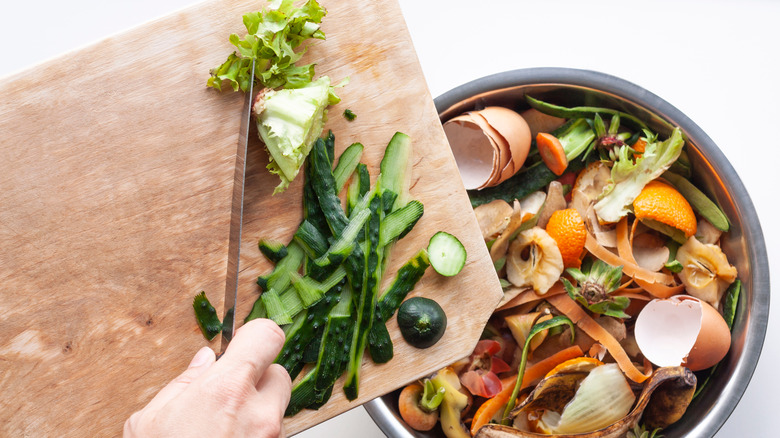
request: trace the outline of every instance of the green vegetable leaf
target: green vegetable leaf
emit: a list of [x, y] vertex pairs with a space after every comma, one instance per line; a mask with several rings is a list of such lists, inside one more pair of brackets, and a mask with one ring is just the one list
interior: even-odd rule
[[680, 128], [675, 128], [669, 138], [662, 142], [658, 142], [650, 132], [644, 132], [648, 136], [644, 154], [639, 157], [634, 157], [630, 147], [624, 146], [618, 149], [617, 159], [612, 168], [610, 184], [605, 188], [600, 200], [593, 206], [599, 218], [607, 222], [616, 222], [630, 211], [629, 207], [647, 183], [657, 178], [677, 160], [685, 143]]
[[230, 35], [229, 40], [237, 50], [221, 65], [212, 70], [206, 85], [221, 90], [225, 83], [229, 84], [234, 91], [241, 90], [246, 91], [253, 76], [250, 68], [252, 59], [256, 59], [256, 76], [266, 88], [298, 88], [310, 82], [314, 75], [314, 64], [298, 67], [294, 65], [305, 53], [305, 49], [295, 51], [301, 44], [310, 38], [326, 39], [320, 28], [320, 24], [327, 11], [314, 0], [310, 0], [299, 8], [295, 8], [292, 0], [274, 0], [264, 11], [247, 13], [243, 17], [243, 22], [247, 32], [243, 39], [236, 34]]
[[203, 290], [193, 299], [193, 306], [198, 325], [206, 339], [211, 340], [222, 331], [223, 324], [220, 322], [215, 309], [210, 303]]
[[345, 118], [349, 121], [351, 121], [355, 120], [356, 116], [353, 111], [352, 111], [349, 109], [345, 109], [343, 114]]

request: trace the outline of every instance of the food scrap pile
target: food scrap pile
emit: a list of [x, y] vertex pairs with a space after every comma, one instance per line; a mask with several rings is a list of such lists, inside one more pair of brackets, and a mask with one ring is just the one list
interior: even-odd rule
[[603, 437], [649, 436], [677, 421], [730, 348], [732, 326], [741, 284], [720, 243], [721, 235], [729, 229], [729, 221], [717, 205], [691, 181], [693, 173], [682, 132], [672, 126], [664, 138], [631, 114], [606, 108], [558, 106], [527, 95], [522, 114], [499, 106], [461, 114], [443, 124], [467, 189], [479, 224], [505, 293], [471, 356], [401, 390], [399, 412], [410, 427], [423, 431], [439, 427], [448, 438], [557, 435]]

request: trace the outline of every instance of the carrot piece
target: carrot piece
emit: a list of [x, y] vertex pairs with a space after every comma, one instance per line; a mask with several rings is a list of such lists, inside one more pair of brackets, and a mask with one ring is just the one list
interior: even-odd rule
[[636, 382], [640, 383], [647, 379], [652, 373], [650, 369], [648, 374], [644, 374], [636, 368], [620, 344], [613, 336], [597, 323], [573, 300], [567, 294], [562, 294], [551, 297], [547, 297], [547, 301], [559, 310], [576, 324], [589, 336], [606, 347], [612, 357], [613, 357], [627, 377]]
[[560, 294], [566, 292], [561, 282], [557, 282], [543, 295], [537, 295], [533, 289], [528, 289], [521, 292], [519, 294], [502, 304], [500, 303], [496, 310], [504, 310], [519, 306], [527, 303], [541, 300], [548, 296]]
[[[629, 237], [628, 228], [627, 217], [623, 217], [618, 223], [616, 229], [616, 233], [618, 256], [623, 259], [632, 263], [637, 264], [633, 254], [633, 250], [632, 245], [634, 232], [637, 226], [632, 226], [632, 231]], [[668, 285], [653, 282], [649, 282], [639, 278], [634, 278], [635, 282], [642, 288], [657, 298], [668, 298], [674, 295], [680, 294], [684, 289], [684, 285], [666, 286]]]
[[[470, 431], [473, 437], [480, 428], [491, 421], [509, 401], [516, 382], [517, 376], [516, 375], [502, 379], [502, 390], [498, 394], [484, 402], [477, 410], [472, 421]], [[567, 348], [556, 353], [526, 369], [523, 376], [522, 389], [527, 387], [537, 380], [543, 377], [558, 365], [570, 359], [583, 356], [583, 352], [579, 346], [575, 345]]]
[[547, 166], [555, 175], [560, 176], [562, 175], [568, 166], [568, 161], [563, 147], [558, 139], [554, 136], [548, 133], [539, 132], [536, 137], [537, 146], [542, 159]]
[[601, 260], [613, 266], [623, 266], [623, 272], [636, 280], [643, 280], [650, 283], [654, 283], [669, 284], [674, 282], [674, 278], [670, 275], [659, 272], [653, 272], [638, 266], [635, 262], [631, 262], [611, 252], [599, 244], [590, 232], [586, 237], [586, 242], [585, 246], [588, 251]]
[[644, 153], [646, 145], [647, 144], [645, 140], [641, 138], [640, 138], [631, 146], [636, 152], [640, 153]]

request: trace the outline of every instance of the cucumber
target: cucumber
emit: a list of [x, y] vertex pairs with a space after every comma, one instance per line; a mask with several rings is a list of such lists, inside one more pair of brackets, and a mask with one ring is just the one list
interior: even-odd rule
[[289, 273], [298, 271], [304, 258], [304, 251], [297, 243], [293, 241], [287, 247], [288, 254], [276, 264], [271, 273], [258, 277], [257, 284], [264, 290], [274, 289], [279, 290], [286, 290], [290, 283]]
[[275, 361], [286, 369], [293, 380], [303, 368], [302, 357], [306, 346], [313, 340], [318, 331], [327, 321], [328, 314], [338, 301], [344, 283], [343, 281], [336, 286], [330, 289], [321, 300], [310, 308], [298, 314], [295, 319], [290, 330], [286, 332], [286, 340]]
[[293, 416], [311, 404], [315, 396], [314, 376], [315, 377], [314, 369], [312, 369], [299, 381], [292, 388], [290, 400], [284, 414], [285, 417]]
[[[422, 216], [424, 211], [423, 204], [418, 201], [414, 200], [405, 205], [404, 207], [394, 211], [386, 216], [381, 222], [379, 234], [380, 235], [379, 244], [382, 247], [395, 240], [404, 237], [414, 226]], [[388, 191], [387, 193], [394, 193]]]
[[[473, 208], [497, 199], [501, 199], [511, 204], [516, 199], [522, 199], [530, 194], [547, 186], [551, 182], [558, 178], [542, 161], [540, 161], [522, 170], [499, 185], [479, 190], [469, 190], [468, 194]], [[579, 172], [584, 166], [583, 160], [571, 160], [565, 172]]]
[[355, 174], [348, 188], [347, 195], [347, 214], [351, 215], [356, 206], [359, 202], [370, 190], [370, 177], [366, 165], [362, 163], [358, 163]]
[[396, 132], [387, 146], [382, 160], [380, 164], [380, 177], [378, 183], [380, 193], [389, 190], [397, 194], [398, 196], [393, 205], [391, 211], [405, 205], [407, 201], [411, 175], [411, 162], [410, 158], [412, 153], [411, 138], [407, 135], [400, 132]]
[[322, 283], [309, 277], [303, 277], [294, 272], [290, 273], [291, 281], [297, 293], [304, 308], [308, 308], [320, 301], [327, 291], [334, 287], [343, 280], [346, 275], [346, 269], [342, 266], [338, 266]]
[[465, 265], [467, 255], [465, 249], [460, 241], [454, 236], [443, 231], [438, 232], [430, 239], [427, 250], [431, 266], [440, 274], [446, 276], [453, 276], [459, 273]]
[[321, 139], [317, 139], [310, 154], [312, 170], [312, 186], [317, 196], [318, 201], [330, 230], [334, 236], [340, 235], [349, 222], [344, 212], [341, 207], [341, 202], [336, 191], [336, 183], [331, 168], [324, 141]]
[[393, 345], [386, 327], [386, 323], [392, 316], [412, 289], [424, 274], [430, 264], [426, 250], [422, 249], [398, 270], [392, 284], [379, 296], [375, 311], [375, 318], [369, 333], [369, 351], [374, 362], [379, 363], [385, 363], [394, 357]]
[[267, 317], [275, 322], [280, 326], [292, 323], [292, 317], [286, 310], [280, 299], [279, 294], [275, 289], [269, 289], [262, 294], [261, 297], [262, 303], [265, 308], [267, 313]]
[[315, 264], [321, 267], [332, 266], [336, 266], [342, 262], [352, 251], [355, 245], [355, 242], [371, 215], [369, 209], [356, 210], [356, 213], [353, 218], [349, 221], [348, 226], [344, 228], [338, 238], [322, 256], [314, 260]]
[[270, 261], [275, 264], [277, 263], [286, 256], [288, 252], [287, 247], [283, 243], [276, 241], [261, 239], [258, 244], [260, 250], [263, 255]]
[[347, 399], [352, 400], [356, 399], [358, 395], [358, 384], [363, 355], [368, 341], [368, 334], [372, 325], [379, 281], [381, 261], [378, 245], [379, 241], [379, 232], [381, 204], [381, 195], [374, 193], [369, 204], [371, 216], [366, 225], [365, 231], [367, 243], [367, 251], [365, 251], [365, 266], [363, 274], [363, 285], [358, 296], [357, 307], [357, 318], [355, 324], [355, 330], [352, 337], [346, 380], [343, 388]]
[[295, 233], [293, 238], [303, 250], [308, 258], [315, 259], [323, 255], [328, 249], [328, 243], [326, 238], [314, 224], [307, 219], [304, 219]]
[[426, 348], [430, 347], [440, 340], [446, 330], [447, 322], [446, 314], [440, 306], [433, 300], [422, 297], [414, 297], [405, 301], [398, 310], [397, 321], [403, 338], [411, 345], [417, 348]]
[[339, 302], [329, 314], [327, 323], [324, 329], [315, 371], [315, 389], [318, 394], [324, 396], [326, 391], [332, 388], [336, 381], [346, 368], [349, 359], [350, 343], [354, 330], [352, 311], [352, 292], [350, 287], [346, 286], [341, 295]]
[[218, 334], [222, 331], [222, 325], [215, 309], [210, 303], [203, 290], [193, 299], [193, 306], [198, 326], [199, 326], [204, 337], [210, 341]]
[[324, 137], [325, 148], [327, 152], [328, 162], [332, 169], [335, 158], [335, 136], [331, 130], [329, 130], [325, 138]]
[[401, 304], [408, 294], [422, 277], [430, 265], [428, 254], [426, 250], [422, 249], [414, 256], [407, 261], [397, 272], [393, 281], [384, 293], [380, 297], [378, 303], [381, 319], [385, 321], [389, 320]]
[[244, 324], [254, 319], [261, 318], [266, 318], [267, 314], [265, 308], [262, 303], [262, 299], [259, 295], [254, 303], [252, 308], [250, 312], [244, 320]]
[[358, 143], [353, 143], [340, 155], [338, 163], [333, 171], [334, 178], [336, 185], [337, 193], [340, 193], [349, 178], [354, 172], [362, 156], [364, 148], [362, 144]]

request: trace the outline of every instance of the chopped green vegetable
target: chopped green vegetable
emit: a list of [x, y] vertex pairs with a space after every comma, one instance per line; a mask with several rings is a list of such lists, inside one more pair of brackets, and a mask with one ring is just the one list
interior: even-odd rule
[[286, 246], [280, 242], [261, 239], [258, 244], [261, 252], [266, 258], [273, 263], [277, 263], [286, 256], [288, 252]]
[[[424, 211], [423, 204], [418, 201], [414, 200], [408, 203], [403, 207], [396, 210], [384, 217], [380, 225], [379, 236], [380, 234], [379, 246], [383, 247], [397, 239], [403, 238], [414, 226], [422, 216]], [[388, 191], [387, 193], [393, 193]]]
[[203, 290], [193, 299], [193, 307], [198, 325], [204, 337], [210, 341], [218, 334], [222, 331], [222, 323], [220, 322], [215, 309], [210, 303]]
[[445, 276], [453, 276], [459, 273], [465, 265], [467, 255], [464, 247], [460, 241], [454, 236], [443, 231], [439, 231], [431, 237], [427, 249], [431, 264], [438, 273]]
[[[523, 169], [499, 185], [479, 190], [469, 190], [468, 195], [470, 199], [472, 208], [485, 204], [497, 199], [501, 199], [511, 204], [516, 199], [522, 199], [532, 193], [545, 187], [551, 182], [559, 177], [547, 167], [544, 162], [540, 161]], [[579, 172], [584, 166], [583, 160], [570, 160], [567, 168], [564, 173], [573, 172]]]
[[611, 179], [594, 208], [599, 218], [607, 222], [614, 223], [627, 214], [632, 203], [647, 183], [659, 177], [677, 159], [684, 144], [682, 134], [679, 128], [675, 128], [669, 138], [664, 142], [657, 141], [655, 136], [646, 131], [647, 143], [644, 153], [640, 157], [635, 157], [628, 146], [621, 147], [618, 152], [618, 158], [611, 169]]
[[278, 292], [274, 288], [266, 291], [260, 296], [267, 313], [267, 317], [275, 322], [280, 326], [292, 323], [292, 315], [289, 314], [282, 303]]
[[336, 185], [336, 192], [340, 193], [349, 178], [354, 172], [362, 156], [364, 148], [361, 143], [353, 143], [340, 155], [338, 163], [333, 171], [333, 173]]
[[351, 121], [355, 120], [356, 116], [350, 109], [345, 109], [344, 113], [343, 114], [345, 118], [349, 121]]
[[723, 307], [723, 316], [730, 330], [733, 328], [733, 323], [736, 315], [736, 311], [741, 291], [741, 281], [738, 279], [733, 282], [725, 292], [726, 298]]
[[320, 24], [327, 11], [314, 0], [310, 0], [299, 8], [295, 8], [292, 0], [276, 0], [267, 10], [245, 14], [243, 20], [248, 34], [242, 39], [236, 34], [231, 34], [229, 40], [237, 49], [223, 64], [212, 70], [207, 86], [221, 90], [223, 83], [228, 83], [234, 91], [241, 90], [246, 92], [253, 77], [250, 67], [252, 58], [256, 60], [255, 74], [266, 87], [276, 88], [283, 86], [294, 87], [310, 82], [314, 74], [314, 65], [294, 66], [302, 56], [305, 50], [298, 51], [294, 50], [309, 38], [325, 39], [325, 35], [320, 28]]

